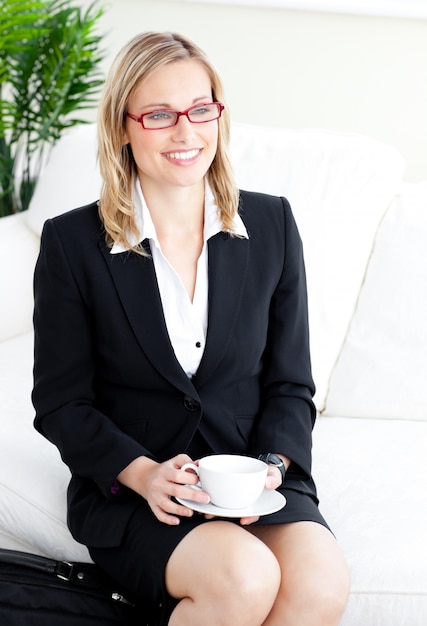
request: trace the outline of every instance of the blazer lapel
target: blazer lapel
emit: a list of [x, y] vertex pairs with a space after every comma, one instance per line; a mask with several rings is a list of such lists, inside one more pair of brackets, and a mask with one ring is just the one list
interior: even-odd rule
[[[117, 293], [122, 303], [124, 310], [138, 340], [145, 354], [155, 368], [170, 382], [184, 393], [194, 397], [195, 393], [194, 387], [177, 360], [170, 341], [166, 326], [153, 262], [151, 257], [143, 257], [133, 253], [124, 253], [112, 255], [105, 243], [101, 242], [100, 247], [108, 268], [111, 273]], [[149, 243], [144, 241], [144, 247], [150, 252]]]
[[233, 334], [240, 308], [247, 275], [248, 267], [250, 240], [236, 237], [232, 238], [226, 233], [221, 232], [208, 240], [209, 267], [209, 306], [207, 338], [204, 353], [199, 367], [193, 382], [196, 388], [204, 384], [218, 366], [226, 351]]
[[[141, 347], [155, 368], [167, 379], [184, 393], [194, 397], [197, 388], [204, 384], [217, 368], [226, 351], [233, 334], [241, 304], [248, 268], [250, 240], [230, 237], [227, 233], [219, 233], [208, 241], [209, 267], [209, 306], [207, 339], [203, 356], [195, 377], [190, 381], [177, 360], [170, 341], [165, 322], [152, 257], [143, 257], [133, 253], [111, 254], [104, 242], [100, 242], [100, 247], [126, 314]], [[144, 242], [146, 249], [150, 252], [148, 243]]]

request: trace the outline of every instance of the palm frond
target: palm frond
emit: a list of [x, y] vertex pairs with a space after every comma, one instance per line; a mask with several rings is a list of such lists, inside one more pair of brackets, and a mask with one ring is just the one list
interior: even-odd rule
[[65, 129], [85, 121], [80, 115], [81, 111], [95, 105], [99, 89], [103, 82], [100, 67], [103, 55], [100, 49], [101, 36], [96, 33], [96, 27], [104, 11], [95, 0], [85, 11], [66, 0], [6, 0], [6, 9], [0, 11], [0, 214], [2, 210], [1, 197], [11, 193], [10, 170], [12, 165], [15, 175], [17, 163], [21, 163], [21, 188], [14, 196], [15, 210], [22, 210], [28, 207], [35, 185], [34, 181], [40, 166], [39, 161], [46, 147], [54, 145]]

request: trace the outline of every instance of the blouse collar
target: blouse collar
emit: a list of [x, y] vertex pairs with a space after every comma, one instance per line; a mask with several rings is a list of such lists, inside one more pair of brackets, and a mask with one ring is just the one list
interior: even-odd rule
[[[151, 239], [158, 243], [155, 227], [149, 210], [145, 201], [139, 179], [138, 177], [135, 184], [134, 203], [136, 225], [140, 236], [131, 235], [128, 240], [132, 246], [136, 246], [146, 239]], [[218, 208], [215, 202], [214, 196], [208, 183], [206, 181], [205, 188], [204, 221], [204, 242], [223, 230], [223, 226], [218, 214]], [[238, 213], [236, 213], [233, 220], [233, 226], [231, 230], [236, 236], [249, 239], [248, 233], [243, 221]], [[119, 243], [114, 243], [110, 251], [111, 254], [116, 254], [128, 251], [128, 248]]]

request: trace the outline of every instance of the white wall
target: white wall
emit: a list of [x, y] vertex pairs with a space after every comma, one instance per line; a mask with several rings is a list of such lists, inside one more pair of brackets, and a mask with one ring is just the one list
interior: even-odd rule
[[[427, 179], [427, 20], [343, 15], [275, 8], [187, 2], [180, 0], [109, 0], [102, 27], [106, 34], [107, 68], [118, 50], [132, 35], [145, 30], [175, 30], [187, 34], [205, 49], [221, 74], [225, 84], [228, 104], [234, 120], [255, 124], [296, 128], [320, 128], [358, 132], [375, 137], [393, 145], [401, 151], [407, 164], [406, 180], [414, 181]], [[92, 0], [79, 0], [84, 7]]]

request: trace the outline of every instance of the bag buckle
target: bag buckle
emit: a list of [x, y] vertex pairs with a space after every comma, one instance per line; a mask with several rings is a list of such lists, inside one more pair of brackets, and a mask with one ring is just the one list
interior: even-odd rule
[[74, 568], [73, 564], [65, 561], [57, 563], [56, 573], [56, 577], [67, 582], [70, 582], [73, 575]]

